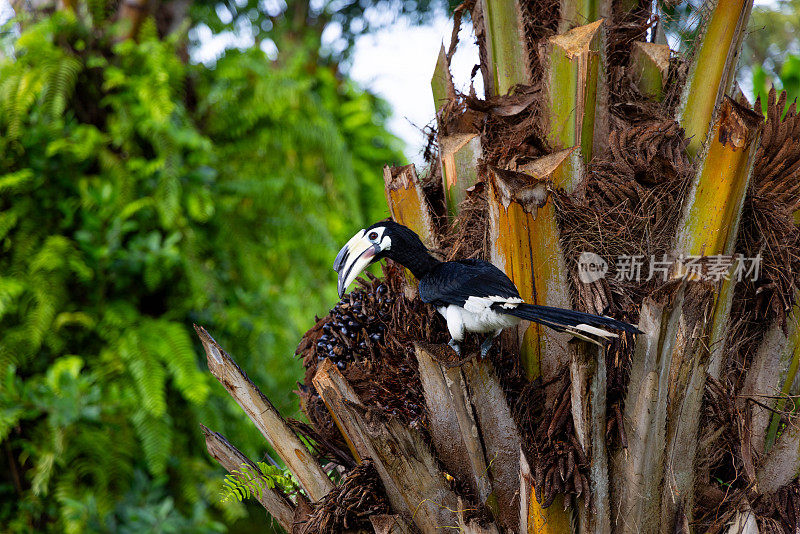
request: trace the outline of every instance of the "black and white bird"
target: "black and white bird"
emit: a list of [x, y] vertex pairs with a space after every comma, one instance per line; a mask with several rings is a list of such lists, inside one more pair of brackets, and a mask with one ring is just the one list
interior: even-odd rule
[[341, 298], [346, 289], [367, 266], [383, 258], [390, 258], [408, 269], [419, 280], [419, 293], [422, 301], [434, 305], [446, 321], [451, 338], [450, 345], [460, 356], [460, 343], [464, 340], [466, 332], [491, 334], [481, 346], [481, 356], [486, 356], [495, 338], [506, 328], [517, 326], [522, 319], [531, 321], [594, 343], [604, 342], [618, 335], [605, 329], [609, 328], [634, 333], [641, 333], [634, 326], [611, 318], [570, 310], [524, 303], [512, 281], [499, 268], [484, 260], [470, 259], [443, 262], [432, 256], [417, 234], [405, 226], [392, 221], [381, 221], [357, 232], [339, 252], [334, 263], [334, 268], [338, 273], [338, 292]]

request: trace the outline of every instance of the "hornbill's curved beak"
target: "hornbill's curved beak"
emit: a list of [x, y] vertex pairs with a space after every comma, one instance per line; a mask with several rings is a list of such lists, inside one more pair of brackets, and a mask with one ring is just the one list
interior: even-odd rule
[[333, 267], [338, 274], [338, 292], [340, 299], [343, 295], [345, 290], [368, 265], [374, 261], [377, 254], [381, 252], [381, 246], [367, 239], [365, 230], [360, 230], [339, 252], [334, 262]]

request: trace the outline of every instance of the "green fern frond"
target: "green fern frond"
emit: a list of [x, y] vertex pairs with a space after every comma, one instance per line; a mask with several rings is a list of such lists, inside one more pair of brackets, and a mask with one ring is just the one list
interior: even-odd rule
[[132, 217], [140, 211], [149, 207], [152, 207], [155, 203], [152, 197], [146, 196], [148, 197], [143, 197], [130, 202], [119, 212], [118, 219], [122, 221]]
[[13, 406], [9, 407], [4, 407], [0, 408], [0, 442], [4, 441], [14, 427], [18, 424], [24, 412], [22, 408], [18, 406]]
[[132, 420], [137, 436], [141, 442], [145, 460], [149, 471], [155, 476], [159, 476], [165, 474], [167, 462], [169, 458], [172, 440], [172, 426], [168, 414], [158, 418], [144, 410], [139, 410], [133, 415]]
[[82, 63], [77, 59], [71, 56], [65, 54], [47, 70], [47, 78], [43, 88], [42, 99], [42, 104], [45, 111], [53, 118], [60, 117], [64, 112], [68, 102], [75, 88], [76, 81], [83, 67]]
[[15, 307], [15, 303], [25, 289], [24, 283], [18, 279], [9, 277], [0, 277], [0, 320]]
[[25, 333], [28, 337], [29, 346], [26, 351], [27, 355], [36, 351], [42, 346], [46, 336], [50, 331], [60, 303], [63, 299], [64, 287], [55, 280], [40, 279], [34, 287], [33, 292], [35, 305], [26, 318]]
[[[96, 322], [95, 318], [84, 312], [61, 312], [56, 317], [53, 324], [55, 330], [59, 330], [65, 326], [79, 326], [90, 331], [95, 326]], [[0, 308], [0, 317], [2, 314]]]
[[154, 418], [162, 417], [166, 412], [166, 373], [164, 368], [157, 359], [157, 355], [152, 352], [150, 347], [143, 343], [141, 337], [126, 334], [119, 353], [125, 361], [133, 379], [134, 384], [139, 394], [141, 405]]
[[214, 507], [222, 513], [225, 519], [226, 523], [233, 523], [238, 520], [247, 516], [247, 510], [241, 501], [235, 498], [222, 499], [219, 480], [215, 478], [208, 478], [202, 486], [202, 491], [204, 498], [210, 502]]
[[69, 378], [74, 379], [78, 377], [84, 365], [83, 359], [77, 356], [65, 356], [57, 359], [51, 364], [46, 373], [45, 382], [54, 393], [59, 394], [61, 390], [61, 385], [64, 374]]
[[226, 502], [234, 498], [240, 502], [241, 502], [250, 497], [251, 493], [251, 483], [248, 481], [242, 481], [234, 475], [226, 474], [222, 484], [222, 488], [220, 494], [222, 502]]
[[17, 224], [19, 219], [19, 216], [16, 209], [11, 209], [0, 212], [0, 241], [2, 241]]
[[48, 486], [50, 478], [53, 473], [56, 456], [54, 452], [48, 452], [38, 457], [33, 470], [33, 476], [31, 481], [33, 494], [39, 496], [46, 496], [48, 491]]
[[29, 111], [36, 101], [43, 84], [40, 71], [28, 71], [8, 76], [0, 86], [0, 108], [2, 112], [1, 118], [6, 127], [6, 134], [9, 139], [17, 139], [21, 136], [23, 122]]
[[244, 464], [238, 469], [225, 475], [220, 493], [222, 503], [234, 499], [240, 502], [250, 498], [261, 499], [265, 489], [271, 489], [278, 488], [286, 494], [295, 491], [297, 487], [288, 470], [283, 470], [263, 462], [257, 462], [256, 465]]
[[160, 320], [156, 321], [150, 321], [145, 329], [149, 340], [157, 349], [163, 363], [173, 377], [175, 385], [185, 398], [195, 404], [199, 405], [205, 402], [210, 391], [210, 387], [207, 374], [202, 372], [198, 364], [196, 353], [186, 328], [178, 323]]
[[34, 175], [31, 169], [26, 168], [18, 171], [0, 176], [0, 194], [7, 194], [14, 193], [26, 190], [27, 186], [32, 184]]

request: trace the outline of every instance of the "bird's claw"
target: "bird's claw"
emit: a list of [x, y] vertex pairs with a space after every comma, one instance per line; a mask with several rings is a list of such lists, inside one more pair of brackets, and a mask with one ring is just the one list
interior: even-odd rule
[[459, 357], [461, 357], [461, 349], [459, 343], [457, 342], [453, 339], [451, 339], [448, 343], [448, 344]]

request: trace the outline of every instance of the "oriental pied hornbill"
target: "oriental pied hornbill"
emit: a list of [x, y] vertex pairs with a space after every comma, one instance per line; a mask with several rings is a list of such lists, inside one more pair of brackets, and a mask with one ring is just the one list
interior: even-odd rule
[[495, 338], [503, 329], [517, 325], [522, 319], [542, 324], [560, 332], [566, 332], [578, 338], [598, 344], [618, 335], [603, 329], [608, 328], [636, 333], [641, 333], [634, 326], [611, 318], [558, 308], [528, 304], [524, 302], [514, 284], [500, 269], [483, 260], [471, 259], [443, 262], [433, 257], [417, 235], [407, 227], [392, 221], [382, 221], [358, 232], [339, 252], [334, 263], [334, 268], [338, 273], [338, 292], [341, 298], [345, 290], [368, 265], [385, 257], [394, 260], [409, 270], [419, 281], [419, 293], [422, 301], [434, 305], [446, 321], [451, 338], [450, 345], [460, 356], [460, 345], [467, 332], [492, 333], [481, 346], [481, 356], [486, 356]]

